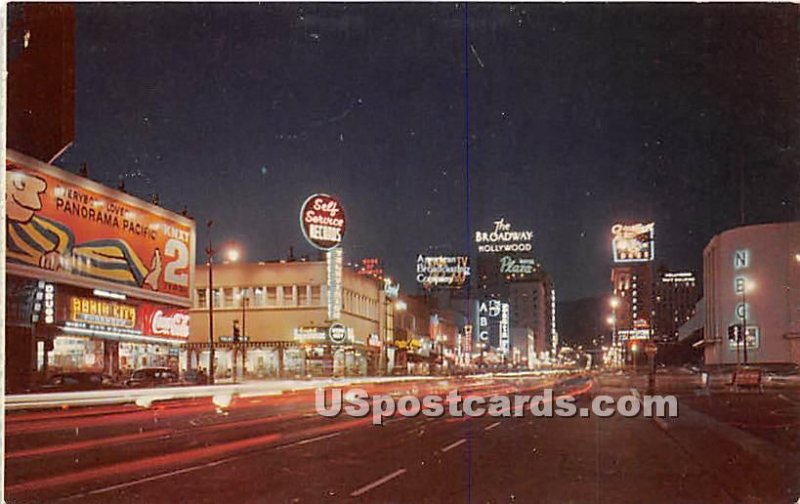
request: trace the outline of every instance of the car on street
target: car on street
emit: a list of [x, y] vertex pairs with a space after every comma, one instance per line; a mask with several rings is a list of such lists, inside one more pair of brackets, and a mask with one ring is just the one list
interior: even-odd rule
[[152, 367], [148, 368], [142, 368], [134, 371], [130, 378], [124, 382], [126, 386], [134, 388], [142, 388], [180, 385], [181, 381], [177, 372], [167, 367]]
[[59, 392], [82, 391], [120, 388], [119, 384], [113, 380], [111, 376], [98, 372], [67, 372], [52, 375], [44, 384], [39, 387], [39, 392]]

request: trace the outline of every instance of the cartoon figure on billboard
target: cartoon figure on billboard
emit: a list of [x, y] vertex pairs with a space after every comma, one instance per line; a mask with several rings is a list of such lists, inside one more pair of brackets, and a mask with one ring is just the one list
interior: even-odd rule
[[84, 276], [158, 290], [158, 282], [162, 269], [160, 251], [156, 248], [148, 269], [135, 252], [124, 240], [118, 239], [95, 240], [75, 245], [74, 235], [69, 228], [58, 222], [36, 214], [42, 207], [42, 195], [47, 187], [46, 181], [40, 177], [17, 170], [9, 170], [6, 189], [7, 231], [7, 261], [35, 266], [52, 271], [63, 270]]

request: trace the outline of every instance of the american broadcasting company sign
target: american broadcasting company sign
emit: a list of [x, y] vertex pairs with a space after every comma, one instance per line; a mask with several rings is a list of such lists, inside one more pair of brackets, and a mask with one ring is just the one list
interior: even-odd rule
[[640, 223], [628, 225], [622, 224], [615, 224], [611, 230], [612, 235], [613, 259], [615, 263], [642, 262], [652, 261], [654, 258], [654, 222], [646, 224]]
[[479, 253], [497, 253], [520, 252], [528, 252], [532, 250], [532, 246], [531, 241], [533, 237], [533, 231], [515, 231], [511, 229], [511, 224], [505, 222], [504, 218], [494, 222], [494, 229], [491, 231], [475, 231], [475, 240]]
[[301, 229], [306, 240], [315, 248], [326, 251], [332, 250], [340, 246], [345, 233], [346, 221], [343, 209], [339, 201], [330, 195], [324, 194], [314, 194], [306, 199], [302, 206], [300, 216]]
[[469, 258], [466, 256], [424, 256], [420, 254], [417, 258], [416, 264], [417, 282], [421, 284], [426, 288], [440, 287], [453, 288], [461, 288], [467, 283], [470, 273]]

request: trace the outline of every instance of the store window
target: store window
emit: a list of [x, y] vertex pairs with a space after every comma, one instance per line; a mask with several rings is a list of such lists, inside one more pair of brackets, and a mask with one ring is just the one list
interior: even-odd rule
[[55, 337], [53, 350], [48, 355], [49, 366], [52, 371], [59, 371], [63, 372], [76, 371], [102, 371], [104, 366], [104, 361], [103, 342], [100, 340], [93, 340], [89, 338], [79, 337], [65, 337]]
[[321, 290], [321, 286], [317, 285], [311, 286], [311, 305], [322, 305]]
[[240, 289], [239, 295], [237, 301], [237, 305], [241, 307], [243, 299], [247, 299], [248, 303], [251, 307], [254, 301], [253, 294], [253, 289], [248, 287]]
[[256, 287], [254, 290], [254, 295], [250, 305], [257, 306], [264, 306], [266, 303], [266, 288], [262, 287]]
[[213, 294], [213, 304], [215, 308], [221, 307], [222, 298], [222, 294], [221, 289], [214, 289]]
[[270, 306], [277, 306], [277, 287], [266, 287], [266, 304]]
[[223, 289], [224, 297], [224, 302], [226, 307], [228, 307], [235, 306], [234, 301], [234, 292], [233, 288], [225, 288]]
[[301, 306], [307, 306], [309, 303], [309, 299], [308, 292], [305, 285], [297, 286], [298, 300], [298, 304]]
[[206, 289], [196, 289], [195, 306], [199, 308], [207, 308], [207, 293]]

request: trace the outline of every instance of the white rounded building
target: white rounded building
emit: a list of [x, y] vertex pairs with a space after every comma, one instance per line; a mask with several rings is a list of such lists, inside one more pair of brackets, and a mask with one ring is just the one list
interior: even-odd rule
[[[747, 359], [747, 363], [770, 363], [789, 362], [800, 363], [800, 221], [739, 227], [723, 232], [711, 239], [704, 251], [704, 287], [705, 321], [703, 341], [706, 365], [729, 364]], [[747, 344], [737, 343], [736, 338], [746, 324]]]

